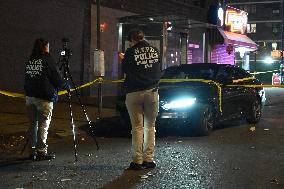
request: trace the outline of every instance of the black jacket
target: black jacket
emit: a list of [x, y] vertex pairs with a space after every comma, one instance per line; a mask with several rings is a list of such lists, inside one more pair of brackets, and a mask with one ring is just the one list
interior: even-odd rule
[[62, 89], [66, 89], [68, 86], [63, 78], [60, 73], [58, 67], [55, 63], [51, 56], [48, 54], [44, 55], [38, 59], [33, 59], [29, 60], [26, 64], [25, 73], [25, 87], [24, 85], [26, 96], [34, 97], [54, 102], [57, 101], [58, 97], [58, 90]]
[[158, 50], [147, 42], [143, 40], [132, 47], [127, 49], [125, 55], [124, 59], [122, 61], [122, 70], [126, 75], [125, 82], [124, 82], [126, 89], [126, 93], [138, 91], [145, 90], [157, 87], [161, 76], [161, 63], [160, 56]]

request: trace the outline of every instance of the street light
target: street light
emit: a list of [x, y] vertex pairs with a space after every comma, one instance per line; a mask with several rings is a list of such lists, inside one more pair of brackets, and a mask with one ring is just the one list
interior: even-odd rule
[[267, 57], [264, 59], [264, 63], [268, 64], [272, 64], [274, 61], [271, 57]]

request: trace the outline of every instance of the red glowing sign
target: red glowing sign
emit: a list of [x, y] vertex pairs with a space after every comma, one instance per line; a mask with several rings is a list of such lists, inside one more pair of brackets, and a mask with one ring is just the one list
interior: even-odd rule
[[245, 34], [246, 30], [248, 17], [248, 13], [239, 9], [238, 9], [231, 7], [227, 7], [225, 21], [226, 30], [232, 32], [243, 34]]
[[277, 85], [281, 84], [280, 77], [278, 73], [273, 73], [272, 78], [272, 85]]
[[107, 29], [108, 26], [107, 23], [103, 22], [105, 23], [101, 23], [100, 26], [100, 31], [103, 32]]

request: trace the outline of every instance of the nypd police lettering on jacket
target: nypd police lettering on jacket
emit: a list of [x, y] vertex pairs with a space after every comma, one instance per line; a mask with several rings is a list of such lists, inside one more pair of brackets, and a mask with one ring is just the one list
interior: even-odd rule
[[137, 65], [142, 65], [146, 68], [144, 69], [152, 67], [152, 64], [157, 63], [159, 60], [158, 52], [152, 47], [148, 46], [150, 47], [139, 47], [134, 49], [134, 57]]
[[28, 64], [26, 66], [26, 74], [30, 76], [30, 77], [34, 77], [38, 75], [39, 76], [41, 75], [43, 67], [42, 60], [43, 59], [39, 59], [35, 60], [30, 60]]

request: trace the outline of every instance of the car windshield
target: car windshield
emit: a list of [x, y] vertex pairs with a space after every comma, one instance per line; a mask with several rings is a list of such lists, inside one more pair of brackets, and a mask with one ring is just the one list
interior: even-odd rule
[[213, 80], [216, 73], [217, 72], [213, 69], [215, 68], [200, 66], [202, 67], [194, 66], [183, 67], [177, 66], [173, 66], [175, 67], [170, 67], [165, 70], [163, 75], [162, 78], [165, 79], [200, 79]]

